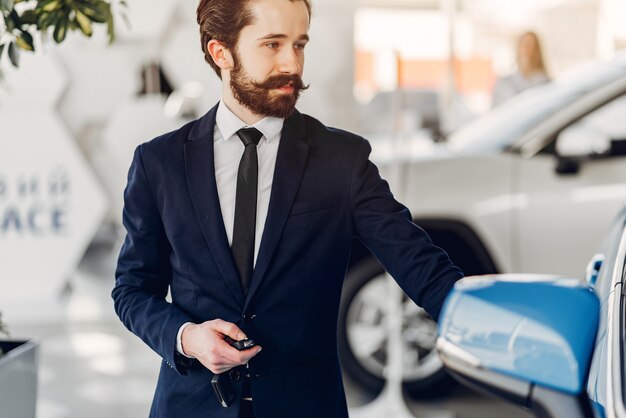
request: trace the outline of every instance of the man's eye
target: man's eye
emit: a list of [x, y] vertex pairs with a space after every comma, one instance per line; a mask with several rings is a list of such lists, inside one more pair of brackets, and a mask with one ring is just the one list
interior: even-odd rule
[[295, 48], [300, 50], [304, 50], [306, 45], [304, 44], [297, 44], [296, 43]]
[[265, 45], [271, 49], [275, 49], [279, 47], [277, 46], [279, 46], [277, 42], [270, 42]]

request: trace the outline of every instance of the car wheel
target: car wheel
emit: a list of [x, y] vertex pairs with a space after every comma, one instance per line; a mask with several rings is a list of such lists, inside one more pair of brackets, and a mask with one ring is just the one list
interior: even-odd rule
[[[388, 333], [386, 325], [388, 285], [385, 272], [376, 259], [368, 258], [353, 268], [347, 275], [343, 290], [338, 325], [339, 351], [342, 367], [360, 386], [371, 392], [380, 391], [384, 384], [384, 373], [387, 363], [387, 345]], [[423, 309], [419, 307], [404, 294], [402, 305], [403, 322], [402, 339], [404, 350], [403, 384], [405, 391], [415, 398], [435, 397], [445, 395], [454, 386], [453, 381], [445, 371], [436, 351], [437, 325]]]

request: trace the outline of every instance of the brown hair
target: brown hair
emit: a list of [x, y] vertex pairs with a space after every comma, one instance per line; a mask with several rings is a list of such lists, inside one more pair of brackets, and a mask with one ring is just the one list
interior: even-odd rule
[[[207, 46], [210, 40], [215, 39], [220, 41], [225, 47], [234, 52], [241, 30], [252, 23], [253, 16], [247, 6], [254, 0], [201, 0], [197, 10], [197, 19], [200, 29], [201, 45], [205, 60], [213, 69], [221, 79], [221, 72], [220, 68], [213, 60], [208, 50]], [[288, 0], [292, 2], [297, 1], [303, 1], [307, 8], [309, 15], [309, 21], [311, 16], [311, 0]]]
[[[528, 31], [518, 36], [517, 47], [517, 58], [520, 72], [521, 72], [526, 76], [535, 72], [547, 73], [540, 40], [538, 34], [532, 31]], [[532, 39], [533, 44], [534, 44], [529, 56], [525, 57], [522, 57], [522, 44], [528, 39]]]

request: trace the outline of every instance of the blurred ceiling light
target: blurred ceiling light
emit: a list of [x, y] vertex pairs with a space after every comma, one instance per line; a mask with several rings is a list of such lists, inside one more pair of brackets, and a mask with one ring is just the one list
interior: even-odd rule
[[[354, 43], [357, 50], [374, 52], [394, 50], [398, 51], [403, 59], [444, 60], [449, 57], [449, 40], [448, 19], [438, 10], [404, 10], [363, 8], [357, 11], [355, 15]], [[457, 15], [455, 19], [455, 31], [459, 34], [455, 38], [455, 54], [459, 57], [472, 55], [471, 51], [473, 46], [474, 36], [472, 25], [465, 17]]]
[[124, 345], [119, 337], [113, 335], [100, 332], [85, 332], [71, 335], [70, 340], [70, 344], [73, 350], [81, 357], [89, 357], [113, 354], [114, 353], [120, 353], [122, 350]]
[[74, 322], [84, 322], [102, 320], [104, 313], [100, 303], [92, 297], [81, 294], [71, 298], [70, 299], [66, 311], [68, 319]]
[[448, 42], [447, 24], [445, 18], [440, 12], [432, 11], [396, 10], [374, 9], [361, 9], [356, 12], [355, 19], [355, 45], [358, 50], [365, 51], [383, 51], [398, 50], [403, 57], [412, 58], [442, 59], [447, 56]]
[[104, 355], [93, 359], [89, 361], [89, 367], [93, 370], [102, 374], [113, 376], [121, 376], [125, 375], [128, 371], [128, 367], [126, 363], [126, 359], [120, 354], [113, 354], [111, 355]]

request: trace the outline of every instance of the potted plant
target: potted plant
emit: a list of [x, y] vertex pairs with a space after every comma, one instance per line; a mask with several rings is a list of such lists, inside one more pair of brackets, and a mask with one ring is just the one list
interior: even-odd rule
[[[0, 339], [0, 401], [3, 416], [15, 418], [34, 418], [36, 411], [37, 383], [37, 371], [38, 343], [32, 340], [8, 340]], [[8, 333], [0, 314], [0, 333], [9, 338]]]
[[[88, 38], [92, 36], [94, 24], [106, 24], [109, 43], [114, 41], [115, 35], [113, 14], [111, 8], [111, 1], [98, 0], [0, 0], [0, 12], [3, 19], [0, 20], [0, 65], [5, 54], [14, 67], [18, 67], [20, 50], [29, 51], [35, 51], [34, 35], [40, 34], [44, 42], [49, 36], [51, 30], [53, 40], [57, 43], [64, 42], [69, 31], [78, 31]], [[126, 7], [126, 0], [113, 0], [122, 8]]]

